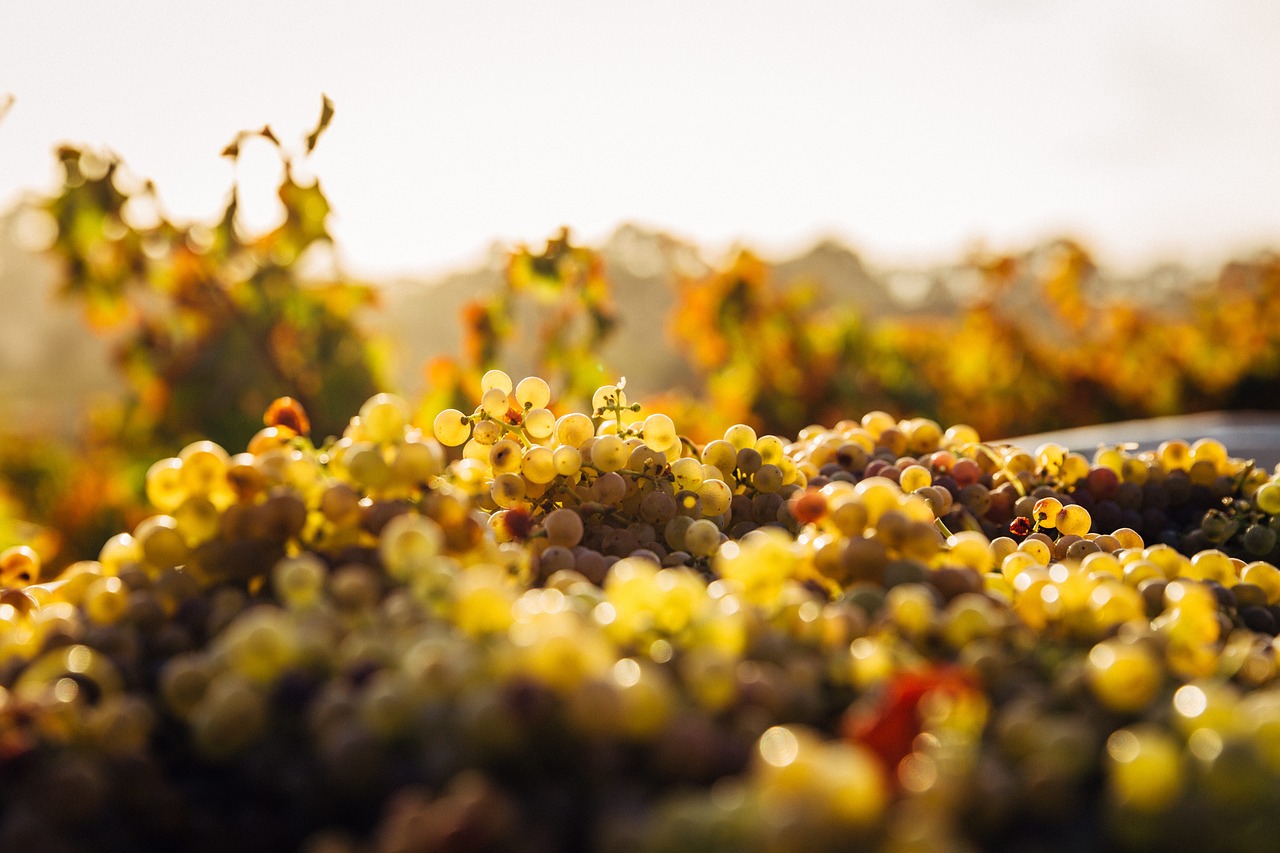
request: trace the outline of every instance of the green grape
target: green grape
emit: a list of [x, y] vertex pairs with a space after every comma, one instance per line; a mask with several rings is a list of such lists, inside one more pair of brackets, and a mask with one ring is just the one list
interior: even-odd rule
[[225, 760], [245, 750], [259, 738], [266, 727], [269, 713], [265, 700], [258, 690], [241, 677], [229, 672], [214, 677], [209, 683], [199, 701], [190, 711], [188, 718], [197, 751], [207, 758], [217, 761]]
[[408, 403], [397, 395], [386, 393], [379, 393], [366, 401], [361, 407], [358, 415], [369, 441], [380, 444], [387, 444], [399, 441], [403, 438], [405, 429], [409, 423], [411, 415]]
[[500, 390], [505, 394], [509, 394], [513, 389], [513, 384], [509, 375], [501, 370], [495, 369], [491, 369], [484, 374], [481, 378], [481, 387], [482, 393], [494, 389]]
[[1055, 497], [1045, 497], [1035, 503], [1032, 512], [1032, 519], [1039, 527], [1052, 529], [1056, 526], [1058, 517], [1063, 509], [1063, 504]]
[[1102, 704], [1111, 710], [1124, 713], [1136, 713], [1150, 705], [1163, 685], [1164, 679], [1161, 663], [1144, 645], [1113, 639], [1096, 644], [1091, 650], [1086, 660], [1086, 680], [1095, 695]]
[[437, 415], [433, 422], [433, 433], [436, 439], [443, 445], [449, 447], [455, 447], [463, 445], [469, 438], [471, 434], [471, 424], [467, 416], [457, 409], [445, 409]]
[[669, 416], [661, 413], [655, 413], [650, 415], [644, 420], [641, 435], [646, 445], [658, 451], [662, 451], [679, 441], [674, 422]]
[[1141, 724], [1114, 731], [1106, 741], [1108, 792], [1120, 807], [1140, 812], [1161, 812], [1174, 803], [1184, 787], [1182, 753], [1175, 739], [1168, 733], [1152, 724]]
[[785, 442], [776, 435], [766, 435], [758, 438], [753, 448], [761, 455], [762, 460], [765, 464], [780, 465], [785, 455]]
[[898, 627], [909, 636], [923, 636], [935, 619], [936, 611], [936, 604], [931, 590], [923, 584], [915, 583], [906, 583], [895, 586], [888, 591], [885, 600], [886, 612]]
[[547, 408], [535, 408], [529, 410], [525, 413], [523, 422], [525, 430], [531, 438], [540, 441], [551, 438], [556, 428], [556, 418]]
[[567, 477], [573, 477], [580, 472], [582, 465], [582, 456], [578, 448], [568, 445], [562, 445], [555, 448], [553, 452], [553, 464], [557, 475]]
[[591, 466], [602, 472], [616, 471], [624, 467], [629, 457], [630, 452], [624, 441], [615, 435], [605, 435], [598, 437], [591, 447], [590, 454]]
[[318, 604], [322, 597], [328, 572], [323, 562], [311, 553], [303, 553], [298, 555], [285, 558], [276, 563], [271, 572], [272, 587], [277, 597], [286, 607], [296, 610], [308, 609]]
[[160, 460], [151, 465], [146, 474], [145, 482], [146, 496], [154, 507], [162, 512], [172, 512], [187, 496], [187, 488], [182, 475], [183, 460], [175, 457]]
[[696, 490], [703, 481], [703, 464], [693, 457], [684, 457], [673, 462], [670, 468], [677, 490]]
[[1187, 470], [1191, 464], [1191, 447], [1186, 441], [1179, 439], [1162, 442], [1157, 449], [1156, 454], [1162, 466], [1168, 471]]
[[483, 418], [473, 423], [471, 436], [472, 440], [480, 444], [488, 446], [492, 445], [503, 436], [503, 428], [496, 420], [489, 418]]
[[776, 493], [782, 488], [784, 479], [782, 471], [778, 466], [766, 463], [761, 465], [751, 476], [750, 482], [757, 491], [765, 493]]
[[341, 463], [355, 484], [363, 487], [376, 489], [384, 486], [391, 480], [391, 469], [380, 447], [368, 442], [355, 442], [342, 453]]
[[1266, 595], [1268, 604], [1272, 605], [1280, 603], [1280, 569], [1266, 561], [1255, 561], [1244, 566], [1240, 573], [1241, 581], [1261, 588]]
[[475, 461], [483, 466], [490, 466], [491, 447], [473, 439], [463, 444], [462, 457], [463, 459]]
[[577, 412], [564, 415], [557, 420], [555, 433], [556, 441], [560, 444], [581, 448], [584, 443], [595, 436], [595, 427], [590, 418], [583, 414]]
[[551, 391], [547, 382], [539, 377], [531, 376], [522, 379], [516, 387], [514, 392], [516, 400], [520, 408], [527, 409], [544, 409], [551, 401]]
[[25, 545], [14, 545], [0, 552], [0, 587], [21, 587], [39, 582], [42, 569], [42, 561], [35, 549]]
[[1092, 525], [1092, 519], [1090, 514], [1084, 507], [1077, 505], [1062, 506], [1056, 517], [1055, 522], [1059, 533], [1066, 535], [1075, 535], [1082, 536], [1089, 532]]
[[1264, 484], [1255, 492], [1253, 501], [1258, 510], [1269, 515], [1275, 516], [1280, 515], [1280, 481], [1273, 480]]
[[928, 469], [920, 465], [911, 465], [901, 471], [899, 478], [899, 485], [904, 492], [913, 492], [921, 488], [927, 487], [932, 484], [932, 475]]
[[396, 516], [389, 521], [381, 531], [379, 546], [379, 553], [389, 576], [402, 580], [426, 569], [443, 551], [446, 533], [437, 521], [414, 512], [407, 512]]
[[505, 420], [510, 410], [510, 404], [509, 393], [497, 388], [491, 388], [483, 393], [480, 403], [480, 408], [486, 416], [494, 420]]
[[685, 551], [685, 534], [694, 519], [685, 515], [675, 515], [666, 524], [663, 531], [664, 543], [673, 551]]
[[698, 496], [701, 501], [703, 514], [708, 517], [721, 515], [729, 510], [733, 495], [728, 485], [723, 481], [716, 479], [705, 480], [699, 487]]
[[229, 457], [227, 451], [213, 441], [201, 440], [189, 444], [180, 451], [177, 458], [182, 462], [180, 475], [183, 487], [191, 494], [206, 495], [225, 486]]
[[118, 533], [109, 538], [99, 551], [98, 560], [101, 566], [102, 573], [106, 575], [119, 575], [122, 570], [128, 566], [140, 563], [142, 559], [142, 551], [136, 539], [130, 533]]
[[735, 424], [726, 429], [724, 436], [724, 440], [733, 446], [736, 455], [737, 451], [748, 448], [753, 448], [757, 440], [757, 436], [754, 429], [744, 424]]
[[735, 469], [748, 477], [756, 472], [763, 463], [761, 456], [753, 447], [741, 448], [737, 453]]
[[502, 439], [492, 445], [488, 452], [487, 459], [495, 474], [520, 471], [523, 455], [523, 448], [518, 442], [512, 439]]
[[138, 544], [143, 562], [157, 569], [173, 567], [184, 563], [188, 558], [190, 550], [178, 529], [176, 520], [172, 516], [158, 515], [143, 520], [134, 528], [133, 536]]
[[593, 412], [608, 411], [616, 407], [626, 407], [627, 399], [625, 394], [620, 387], [613, 385], [605, 385], [600, 387], [594, 392], [591, 403]]
[[710, 557], [718, 548], [721, 541], [721, 531], [711, 522], [701, 518], [689, 525], [684, 532], [683, 549], [696, 557]]
[[553, 450], [543, 446], [535, 446], [526, 450], [521, 458], [520, 467], [522, 475], [532, 483], [539, 484], [547, 484], [553, 481], [556, 475]]
[[94, 623], [100, 625], [112, 625], [119, 621], [127, 611], [129, 600], [129, 593], [123, 582], [117, 576], [106, 576], [95, 579], [84, 592], [83, 607], [86, 616]]
[[219, 534], [221, 523], [221, 515], [215, 505], [207, 497], [198, 496], [187, 499], [172, 512], [178, 530], [189, 548], [193, 549], [213, 539]]
[[701, 454], [701, 460], [704, 464], [713, 466], [724, 472], [731, 472], [737, 464], [737, 447], [725, 440], [713, 440], [704, 447]]
[[445, 467], [445, 460], [441, 446], [434, 440], [407, 440], [394, 447], [391, 464], [392, 476], [398, 482], [420, 486], [427, 483], [429, 479], [441, 475]]
[[1244, 549], [1256, 557], [1265, 557], [1276, 548], [1276, 531], [1264, 524], [1251, 524], [1245, 530], [1243, 539]]
[[520, 504], [525, 498], [526, 492], [526, 481], [520, 474], [508, 472], [497, 475], [492, 482], [490, 490], [493, 501], [499, 508], [508, 509]]
[[567, 508], [559, 508], [547, 514], [543, 521], [543, 528], [546, 533], [548, 541], [554, 545], [571, 548], [577, 545], [581, 541], [584, 531], [582, 517], [576, 512]]

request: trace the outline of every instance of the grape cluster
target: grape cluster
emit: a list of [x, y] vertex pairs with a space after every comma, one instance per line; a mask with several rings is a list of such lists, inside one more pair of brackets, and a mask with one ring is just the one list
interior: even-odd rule
[[69, 851], [162, 849], [326, 851], [637, 850], [1270, 849], [1280, 815], [1280, 576], [1275, 545], [1280, 478], [1231, 457], [1217, 441], [1169, 442], [1152, 454], [1102, 447], [1092, 460], [1052, 444], [1030, 450], [982, 442], [971, 428], [874, 412], [786, 439], [739, 424], [699, 447], [662, 413], [643, 414], [620, 383], [598, 389], [587, 412], [560, 410], [544, 380], [487, 373], [475, 411], [445, 410], [423, 429], [404, 400], [384, 393], [369, 400], [340, 436], [315, 444], [299, 405], [278, 400], [243, 454], [200, 440], [150, 467], [145, 488], [156, 513], [105, 543], [98, 557], [46, 578], [37, 551], [22, 545], [0, 553], [0, 848]]

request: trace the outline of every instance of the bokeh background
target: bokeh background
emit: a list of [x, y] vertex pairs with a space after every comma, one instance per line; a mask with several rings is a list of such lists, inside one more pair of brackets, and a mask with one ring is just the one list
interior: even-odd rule
[[973, 424], [987, 437], [1188, 412], [1280, 408], [1280, 51], [1280, 7], [1268, 2], [915, 2], [891, 4], [817, 2], [372, 4], [227, 2], [199, 11], [152, 1], [118, 7], [28, 3], [0, 11], [0, 466], [7, 539], [49, 532], [48, 549], [84, 553], [130, 518], [145, 465], [201, 435], [241, 450], [274, 395], [302, 397], [320, 428], [337, 429], [373, 389], [402, 391], [423, 413], [473, 401], [484, 368], [543, 374], [567, 407], [599, 382], [625, 375], [633, 395], [670, 412], [696, 441], [739, 419], [781, 434], [873, 410]]

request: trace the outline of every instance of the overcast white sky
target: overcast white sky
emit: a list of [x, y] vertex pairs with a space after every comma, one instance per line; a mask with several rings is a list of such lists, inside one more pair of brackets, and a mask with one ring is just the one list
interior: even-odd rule
[[[0, 92], [17, 98], [0, 127], [0, 209], [26, 191], [52, 187], [52, 148], [62, 139], [110, 147], [157, 184], [170, 212], [183, 217], [210, 217], [224, 200], [232, 170], [217, 154], [238, 130], [270, 122], [282, 137], [295, 141], [312, 125], [323, 91], [336, 103], [336, 119], [311, 162], [336, 208], [335, 231], [348, 267], [367, 275], [437, 271], [472, 260], [495, 240], [539, 242], [563, 223], [595, 241], [626, 220], [662, 228], [715, 249], [737, 239], [774, 251], [797, 249], [824, 235], [844, 239], [874, 262], [950, 260], [974, 241], [1009, 249], [1064, 232], [1080, 236], [1110, 265], [1140, 265], [1159, 258], [1208, 263], [1251, 248], [1280, 245], [1280, 3], [1269, 0], [921, 0], [760, 3], [747, 0], [392, 3], [132, 0], [128, 3], [9, 2], [0, 7]], [[241, 167], [244, 180], [268, 200], [267, 153], [258, 149]]]

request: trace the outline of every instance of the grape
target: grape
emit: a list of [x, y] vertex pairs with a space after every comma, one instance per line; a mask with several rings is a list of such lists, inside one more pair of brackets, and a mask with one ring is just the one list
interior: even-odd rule
[[156, 509], [162, 512], [172, 512], [187, 496], [187, 489], [182, 473], [183, 464], [181, 459], [174, 457], [156, 461], [146, 472], [146, 490], [147, 498]]
[[1135, 726], [1117, 730], [1107, 739], [1106, 750], [1108, 760], [1108, 783], [1110, 796], [1122, 807], [1138, 812], [1159, 812], [1174, 804], [1184, 785], [1181, 750], [1175, 740], [1166, 732], [1149, 723]]
[[141, 558], [144, 562], [157, 569], [180, 565], [185, 562], [190, 552], [188, 546], [177, 528], [176, 520], [172, 516], [158, 515], [143, 520], [134, 530], [133, 536], [138, 545]]
[[524, 409], [544, 409], [550, 403], [551, 397], [550, 387], [545, 380], [535, 376], [523, 378], [516, 387], [514, 393], [515, 398], [519, 406]]
[[523, 450], [519, 443], [511, 439], [502, 439], [492, 445], [487, 454], [487, 460], [495, 474], [515, 472], [520, 470], [523, 459]]
[[433, 432], [437, 440], [443, 445], [451, 447], [460, 446], [466, 442], [471, 434], [471, 425], [469, 419], [461, 411], [454, 409], [446, 409], [437, 415], [433, 422]]
[[1032, 518], [1039, 527], [1052, 529], [1056, 527], [1058, 517], [1063, 509], [1063, 503], [1056, 498], [1046, 497], [1037, 501], [1032, 510]]
[[1163, 683], [1163, 675], [1159, 661], [1142, 645], [1114, 640], [1108, 640], [1094, 646], [1088, 655], [1086, 673], [1089, 685], [1101, 703], [1113, 711], [1132, 713], [1143, 709], [1154, 700]]
[[594, 392], [591, 403], [593, 411], [598, 412], [607, 411], [626, 406], [627, 400], [625, 393], [616, 385], [605, 385], [600, 387]]
[[472, 425], [471, 439], [480, 445], [491, 446], [502, 438], [503, 429], [498, 421], [488, 418], [483, 418]]
[[571, 548], [579, 543], [583, 537], [584, 527], [581, 516], [572, 510], [565, 508], [560, 508], [548, 513], [543, 522], [543, 527], [546, 532], [548, 540], [554, 544]]
[[616, 471], [624, 467], [630, 455], [629, 450], [624, 442], [615, 435], [605, 435], [597, 438], [590, 450], [591, 465], [601, 472]]
[[368, 488], [379, 488], [387, 484], [391, 478], [391, 469], [382, 452], [377, 446], [366, 442], [357, 442], [349, 446], [342, 454], [341, 462], [354, 482], [358, 485]]
[[495, 387], [484, 392], [481, 397], [480, 408], [486, 416], [496, 421], [504, 420], [510, 411], [510, 404], [509, 393]]
[[555, 434], [557, 442], [561, 444], [580, 448], [595, 435], [595, 428], [590, 419], [586, 415], [579, 413], [570, 413], [560, 417], [557, 421]]
[[1056, 516], [1055, 521], [1059, 533], [1066, 535], [1075, 535], [1082, 536], [1090, 531], [1092, 520], [1090, 513], [1084, 507], [1077, 505], [1068, 505], [1061, 507]]
[[701, 502], [702, 513], [706, 516], [718, 516], [729, 510], [732, 498], [732, 492], [725, 483], [717, 479], [705, 480], [699, 487], [697, 494]]
[[582, 468], [582, 456], [577, 448], [567, 445], [561, 445], [553, 450], [553, 464], [557, 475], [567, 477], [575, 477]]
[[776, 493], [783, 487], [783, 474], [780, 468], [771, 464], [762, 464], [751, 477], [751, 485], [760, 492], [767, 493]]
[[505, 394], [511, 393], [513, 389], [513, 384], [509, 375], [503, 371], [496, 369], [491, 369], [484, 374], [481, 378], [481, 389], [482, 393], [487, 392], [492, 389], [497, 389], [501, 391]]
[[500, 474], [495, 477], [491, 486], [491, 493], [494, 503], [501, 508], [511, 508], [517, 505], [525, 499], [526, 491], [526, 481], [520, 474], [509, 472]]
[[327, 567], [312, 554], [302, 554], [281, 560], [272, 568], [272, 582], [276, 595], [287, 607], [295, 609], [305, 609], [315, 606], [319, 602], [324, 590], [327, 573]]
[[221, 488], [225, 483], [229, 457], [225, 449], [214, 442], [206, 440], [190, 443], [180, 451], [177, 458], [182, 462], [180, 473], [183, 487], [191, 494], [207, 495]]
[[359, 418], [370, 441], [382, 444], [397, 442], [403, 438], [405, 429], [409, 423], [411, 414], [408, 404], [404, 399], [396, 395], [381, 392], [362, 404], [359, 414]]
[[522, 475], [532, 483], [539, 484], [550, 483], [556, 476], [553, 451], [547, 447], [535, 446], [527, 450], [521, 458], [520, 467]]
[[641, 434], [645, 443], [651, 448], [661, 451], [679, 442], [674, 422], [669, 416], [659, 413], [650, 414], [644, 421]]
[[19, 587], [39, 582], [42, 568], [42, 561], [35, 550], [25, 545], [14, 545], [0, 552], [0, 587]]
[[593, 485], [592, 490], [596, 500], [605, 505], [617, 504], [625, 496], [627, 489], [626, 481], [617, 472], [609, 472], [603, 474], [596, 479]]
[[393, 450], [391, 465], [393, 479], [400, 482], [417, 486], [425, 485], [429, 479], [440, 475], [444, 472], [445, 462], [442, 449], [436, 441], [407, 440], [396, 445]]
[[524, 427], [529, 436], [536, 440], [542, 440], [549, 439], [556, 430], [556, 420], [554, 415], [548, 410], [544, 408], [535, 408], [527, 411], [524, 416]]
[[702, 463], [723, 470], [732, 471], [736, 465], [737, 457], [737, 448], [728, 442], [720, 439], [707, 443], [702, 450], [700, 457]]
[[1258, 510], [1269, 515], [1276, 516], [1280, 515], [1280, 481], [1272, 481], [1263, 485], [1255, 492], [1253, 500]]

